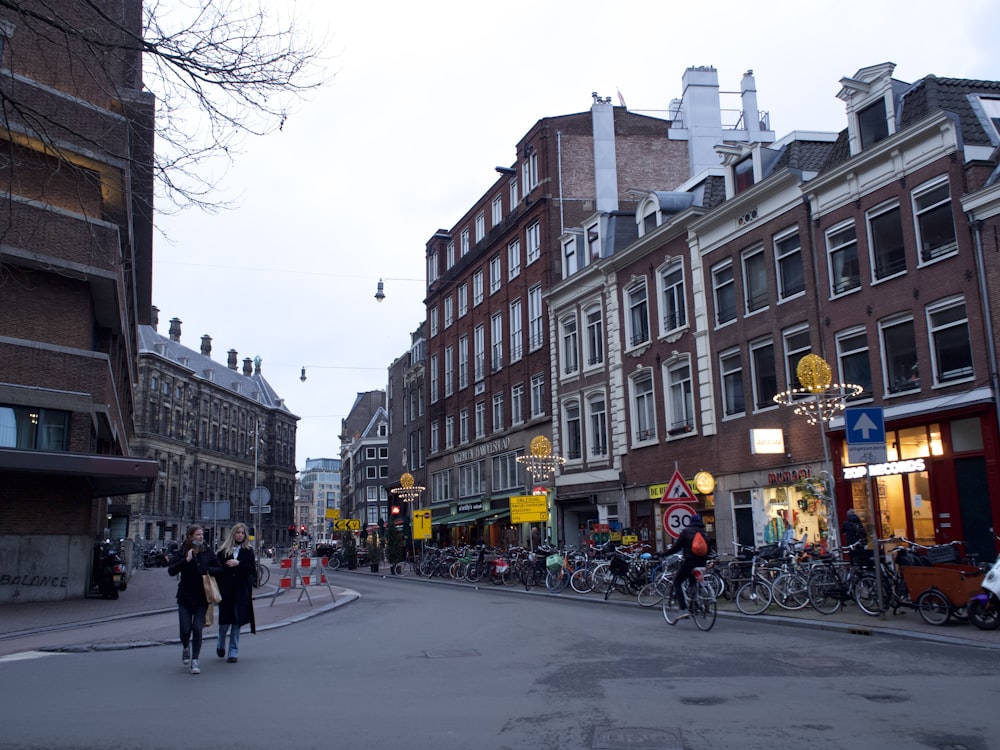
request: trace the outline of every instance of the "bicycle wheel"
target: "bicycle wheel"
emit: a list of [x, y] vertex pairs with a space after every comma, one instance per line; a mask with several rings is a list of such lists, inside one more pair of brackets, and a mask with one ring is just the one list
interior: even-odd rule
[[668, 587], [672, 585], [669, 580], [660, 577], [655, 581], [644, 586], [640, 589], [637, 595], [637, 599], [640, 606], [647, 607], [651, 607], [660, 604], [667, 593]]
[[737, 607], [742, 613], [749, 615], [758, 615], [765, 611], [770, 604], [772, 599], [771, 588], [763, 581], [756, 578], [744, 584], [737, 590], [735, 599]]
[[671, 585], [667, 594], [662, 601], [662, 613], [665, 621], [672, 626], [680, 619], [683, 613], [679, 608], [676, 598], [676, 594], [672, 585]]
[[888, 609], [889, 592], [885, 591], [885, 606], [881, 606], [876, 576], [872, 573], [863, 573], [855, 582], [853, 593], [854, 599], [859, 608], [866, 614], [872, 616], [877, 616]]
[[339, 569], [341, 565], [341, 560], [338, 556], [334, 555], [330, 555], [327, 559], [327, 568], [331, 571], [335, 571]]
[[700, 630], [707, 631], [714, 627], [717, 611], [715, 594], [710, 584], [703, 581], [698, 583], [695, 596], [689, 604], [689, 608], [692, 619]]
[[582, 594], [589, 593], [593, 588], [593, 583], [590, 572], [587, 568], [580, 568], [574, 572], [570, 579], [570, 586], [576, 592]]
[[604, 599], [608, 600], [611, 593], [615, 588], [625, 588], [625, 579], [616, 574], [611, 573], [607, 580], [607, 585], [604, 591]]
[[783, 573], [777, 577], [771, 585], [773, 601], [783, 608], [789, 610], [798, 610], [804, 608], [809, 602], [807, 582], [805, 578], [795, 573]]
[[829, 615], [838, 612], [842, 605], [840, 594], [842, 585], [834, 571], [826, 569], [821, 569], [813, 572], [809, 582], [809, 600], [814, 609], [823, 614]]
[[951, 616], [951, 602], [945, 594], [937, 589], [931, 588], [921, 593], [917, 600], [918, 611], [922, 619], [929, 624], [936, 625], [944, 625]]
[[563, 568], [559, 568], [554, 570], [548, 570], [546, 575], [545, 584], [548, 591], [555, 594], [561, 593], [569, 586], [570, 574]]
[[984, 630], [995, 630], [1000, 624], [1000, 601], [996, 596], [991, 594], [988, 599], [973, 598], [968, 605], [968, 611], [969, 619], [975, 627]]
[[268, 583], [270, 576], [270, 569], [265, 565], [259, 564], [256, 569], [255, 586], [258, 588]]
[[609, 565], [603, 564], [594, 569], [592, 575], [592, 590], [600, 594], [604, 594], [610, 584], [611, 575]]

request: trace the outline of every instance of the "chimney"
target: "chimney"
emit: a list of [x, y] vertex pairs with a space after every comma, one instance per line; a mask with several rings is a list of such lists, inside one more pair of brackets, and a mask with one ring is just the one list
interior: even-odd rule
[[261, 375], [261, 368], [262, 360], [259, 355], [254, 358], [253, 362], [254, 366], [254, 375]]
[[752, 70], [748, 70], [744, 75], [741, 82], [741, 102], [743, 117], [743, 124], [747, 131], [748, 143], [760, 142], [761, 138], [762, 122], [758, 106], [756, 85]]
[[211, 344], [212, 340], [210, 336], [206, 334], [201, 337], [201, 354], [207, 357], [210, 357], [212, 348]]
[[236, 349], [230, 349], [228, 352], [228, 358], [227, 365], [229, 369], [233, 370], [237, 370], [237, 357], [238, 355]]
[[602, 98], [593, 92], [592, 118], [593, 150], [594, 155], [596, 210], [604, 212], [618, 211], [618, 178], [616, 156], [614, 110], [609, 97]]
[[154, 331], [157, 331], [158, 322], [159, 308], [155, 306], [152, 306], [151, 311], [151, 325]]
[[248, 377], [253, 374], [252, 365], [252, 360], [249, 358], [245, 358], [243, 361], [243, 374]]
[[177, 317], [170, 319], [169, 338], [173, 341], [179, 343], [181, 335], [181, 327], [182, 321]]

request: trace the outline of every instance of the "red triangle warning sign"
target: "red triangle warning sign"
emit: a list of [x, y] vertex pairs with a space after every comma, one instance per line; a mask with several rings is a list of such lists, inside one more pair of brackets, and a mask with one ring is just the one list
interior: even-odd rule
[[660, 502], [662, 503], [677, 502], [698, 502], [689, 485], [679, 471], [675, 471]]

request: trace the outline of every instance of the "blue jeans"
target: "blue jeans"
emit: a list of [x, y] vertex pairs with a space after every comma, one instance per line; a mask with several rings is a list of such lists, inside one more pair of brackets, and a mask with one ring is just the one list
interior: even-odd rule
[[192, 658], [196, 659], [200, 658], [200, 653], [204, 623], [207, 609], [207, 605], [203, 604], [193, 609], [179, 604], [178, 606], [180, 633], [180, 639], [183, 647], [187, 648], [190, 644]]
[[217, 648], [225, 651], [226, 635], [230, 631], [228, 657], [238, 657], [240, 633], [240, 626], [236, 624], [219, 624]]

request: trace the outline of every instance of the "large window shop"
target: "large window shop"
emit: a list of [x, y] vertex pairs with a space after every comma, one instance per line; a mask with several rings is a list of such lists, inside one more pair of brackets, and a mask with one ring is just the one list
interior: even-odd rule
[[907, 426], [886, 425], [887, 462], [879, 464], [847, 464], [846, 444], [840, 446], [837, 494], [839, 516], [843, 518], [848, 508], [853, 507], [868, 528], [881, 538], [902, 537], [926, 545], [958, 541], [965, 542], [967, 552], [978, 554], [983, 561], [995, 559], [994, 510], [991, 495], [995, 497], [997, 478], [988, 476], [987, 465], [996, 466], [995, 441], [986, 437], [997, 430], [991, 414], [985, 412], [978, 415], [959, 415], [954, 418]]

